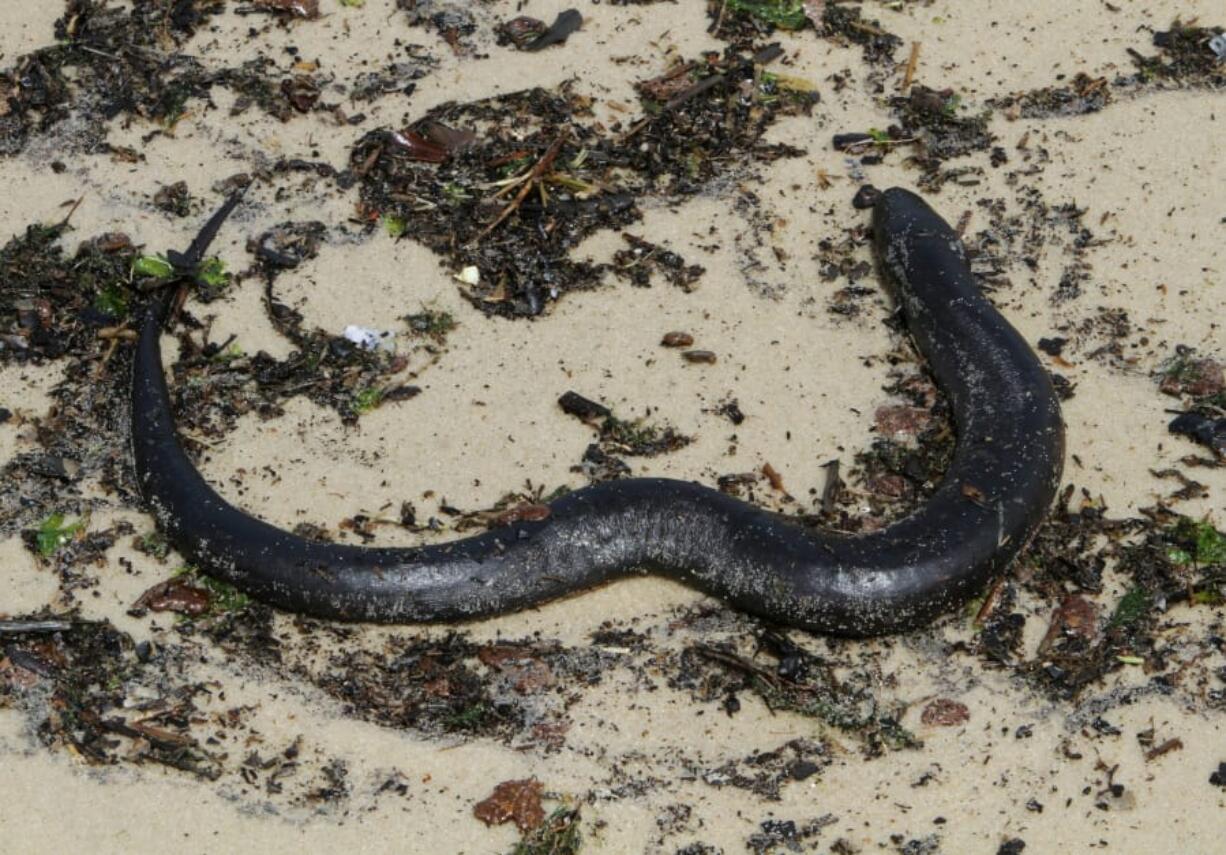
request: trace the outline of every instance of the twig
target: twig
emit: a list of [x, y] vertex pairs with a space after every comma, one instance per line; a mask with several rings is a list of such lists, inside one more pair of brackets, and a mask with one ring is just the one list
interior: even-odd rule
[[910, 54], [906, 67], [903, 79], [900, 87], [900, 91], [905, 92], [912, 84], [917, 70], [920, 53], [921, 42], [912, 42]]
[[61, 227], [66, 226], [75, 212], [83, 202], [84, 196], [81, 196], [73, 203], [70, 209], [63, 219], [60, 224]]
[[[673, 110], [722, 82], [730, 71], [744, 67], [745, 63], [741, 63], [726, 71], [715, 73], [701, 80], [682, 91], [665, 103], [656, 114], [644, 117], [627, 131], [621, 138], [623, 142], [633, 136], [657, 118]], [[767, 63], [782, 55], [783, 49], [777, 44], [772, 44], [754, 54], [748, 61], [755, 66]]]
[[72, 621], [56, 620], [0, 620], [0, 635], [7, 635], [62, 632], [72, 630], [75, 625]]
[[502, 211], [495, 220], [488, 225], [471, 241], [469, 245], [475, 245], [501, 224], [520, 206], [543, 175], [550, 170], [562, 147], [570, 136], [569, 128], [562, 132], [558, 137], [549, 147], [533, 168], [514, 199]]

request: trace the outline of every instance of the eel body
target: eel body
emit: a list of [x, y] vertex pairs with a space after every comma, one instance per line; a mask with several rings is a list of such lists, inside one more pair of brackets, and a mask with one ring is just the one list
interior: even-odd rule
[[[825, 633], [867, 637], [915, 628], [964, 603], [1010, 563], [1044, 519], [1061, 477], [1064, 447], [1061, 413], [1047, 374], [1026, 342], [979, 292], [954, 230], [919, 197], [898, 187], [881, 193], [873, 208], [872, 223], [879, 264], [893, 291], [915, 342], [951, 405], [958, 440], [951, 464], [934, 495], [911, 515], [868, 535], [843, 535], [815, 530], [693, 482], [640, 477], [588, 486], [555, 500], [545, 520], [519, 521], [463, 540], [411, 548], [381, 548], [311, 542], [261, 521], [224, 500], [202, 477], [178, 441], [158, 343], [165, 307], [151, 308], [143, 323], [134, 360], [131, 403], [134, 464], [143, 496], [169, 540], [199, 568], [274, 606], [326, 618], [386, 622], [450, 621], [483, 617], [521, 609], [629, 574], [649, 572], [673, 577], [772, 622]], [[184, 258], [197, 262], [233, 203], [215, 216]]]

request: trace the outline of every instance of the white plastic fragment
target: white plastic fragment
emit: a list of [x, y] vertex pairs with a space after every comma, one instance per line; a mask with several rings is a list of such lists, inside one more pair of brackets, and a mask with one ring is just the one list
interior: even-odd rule
[[355, 325], [347, 325], [343, 332], [343, 337], [348, 340], [367, 350], [373, 350], [382, 347], [395, 346], [388, 334], [380, 331]]
[[480, 280], [480, 272], [478, 266], [468, 266], [463, 268], [460, 272], [452, 277], [457, 281], [470, 286], [475, 286], [479, 284]]
[[1209, 47], [1214, 53], [1217, 59], [1220, 61], [1226, 60], [1226, 34], [1220, 34], [1213, 37], [1208, 43]]

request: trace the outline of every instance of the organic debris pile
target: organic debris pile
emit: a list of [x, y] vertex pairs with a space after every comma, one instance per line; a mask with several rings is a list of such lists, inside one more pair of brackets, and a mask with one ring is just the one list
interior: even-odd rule
[[817, 95], [796, 81], [766, 72], [763, 66], [779, 53], [769, 48], [749, 56], [732, 50], [678, 65], [664, 75], [639, 84], [644, 115], [632, 124], [606, 127], [594, 118], [591, 100], [566, 86], [552, 91], [534, 89], [465, 104], [449, 103], [434, 109], [404, 131], [376, 130], [361, 138], [351, 154], [351, 167], [361, 181], [361, 218], [373, 226], [381, 221], [397, 234], [408, 234], [441, 255], [466, 284], [465, 296], [482, 311], [506, 317], [537, 316], [568, 291], [599, 285], [608, 267], [570, 258], [570, 249], [599, 229], [621, 229], [638, 219], [644, 203], [672, 203], [759, 164], [800, 153], [787, 146], [762, 142], [762, 135], [778, 117], [810, 109]]

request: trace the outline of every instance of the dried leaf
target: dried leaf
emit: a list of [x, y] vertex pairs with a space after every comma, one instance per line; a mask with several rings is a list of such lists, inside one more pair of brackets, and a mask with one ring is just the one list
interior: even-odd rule
[[497, 785], [492, 795], [477, 804], [474, 808], [474, 816], [489, 825], [501, 824], [513, 820], [522, 833], [538, 827], [543, 823], [545, 814], [541, 804], [543, 785], [534, 779], [504, 781]]
[[938, 698], [927, 704], [921, 714], [921, 720], [923, 724], [931, 726], [955, 726], [969, 721], [969, 711], [966, 705], [959, 702], [944, 698]]

